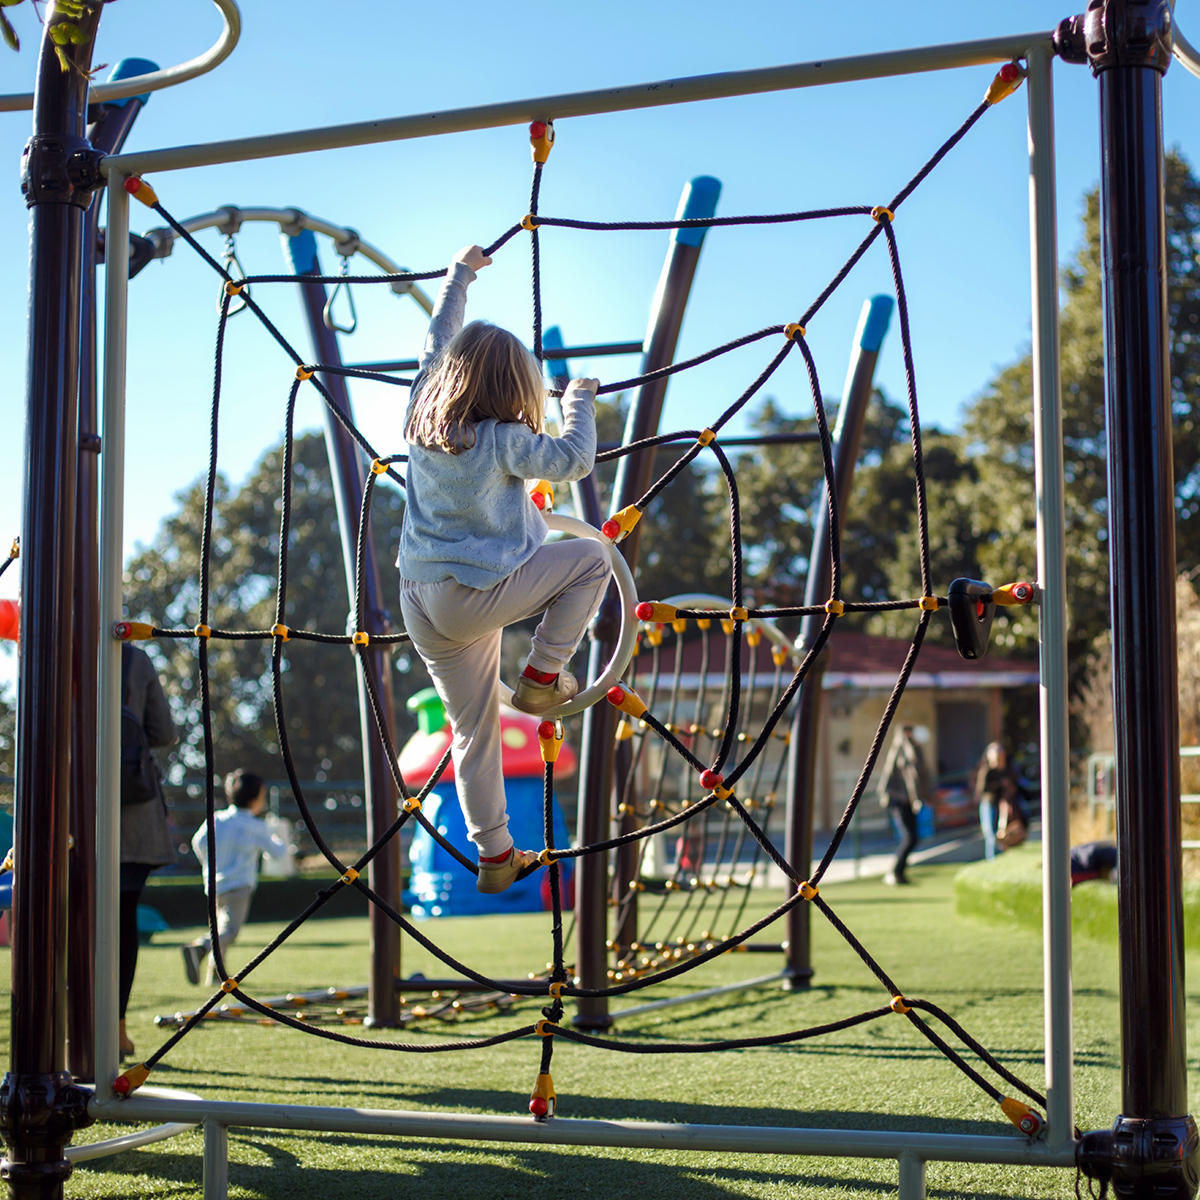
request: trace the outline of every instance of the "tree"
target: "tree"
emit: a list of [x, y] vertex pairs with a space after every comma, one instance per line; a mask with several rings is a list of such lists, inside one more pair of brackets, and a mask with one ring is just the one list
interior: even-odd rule
[[[267, 630], [274, 623], [282, 446], [267, 451], [243, 486], [235, 490], [222, 478], [218, 480], [212, 541], [211, 627]], [[355, 666], [348, 646], [291, 641], [286, 647], [283, 693], [290, 740], [302, 778], [357, 779], [363, 775]], [[286, 623], [299, 629], [344, 632], [350, 605], [343, 566], [332, 484], [323, 438], [315, 433], [296, 438]], [[272, 708], [271, 643], [211, 640], [209, 644], [215, 763], [219, 774], [240, 765], [272, 778], [283, 775]], [[167, 626], [196, 624], [204, 489], [199, 482], [179, 495], [180, 509], [165, 519], [152, 545], [129, 562], [125, 578], [126, 612], [132, 618]], [[182, 738], [173, 755], [175, 776], [203, 771], [204, 755], [195, 643], [164, 640], [150, 644]], [[398, 574], [394, 565], [404, 499], [400, 490], [385, 483], [375, 489], [372, 524], [386, 601], [398, 620]], [[403, 707], [404, 698], [429, 682], [417, 656], [399, 651], [394, 659], [401, 672], [396, 678], [398, 736], [402, 741], [414, 727]]]

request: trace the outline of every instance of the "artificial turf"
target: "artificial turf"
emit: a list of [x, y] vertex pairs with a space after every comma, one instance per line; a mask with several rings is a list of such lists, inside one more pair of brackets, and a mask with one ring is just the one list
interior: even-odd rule
[[[705, 1123], [946, 1131], [1017, 1136], [994, 1104], [899, 1017], [890, 1017], [810, 1043], [716, 1054], [631, 1056], [560, 1042], [552, 1065], [561, 1116]], [[230, 1196], [298, 1199], [352, 1194], [361, 1200], [419, 1193], [447, 1200], [638, 1195], [705, 1200], [727, 1197], [863, 1197], [895, 1195], [895, 1162], [561, 1147], [545, 1148], [233, 1129], [230, 1133]], [[150, 1081], [225, 1099], [464, 1112], [523, 1113], [537, 1069], [540, 1038], [475, 1052], [415, 1055], [346, 1048], [281, 1027], [223, 1024], [196, 1029], [172, 1052]], [[952, 866], [914, 869], [915, 886], [897, 891], [872, 880], [826, 886], [821, 893], [910, 996], [927, 997], [948, 1010], [1003, 1061], [1041, 1089], [1042, 969], [1038, 934], [955, 915]], [[788, 994], [774, 985], [623, 1020], [614, 1036], [645, 1042], [712, 1039], [780, 1032], [835, 1019], [888, 1002], [853, 950], [814, 912], [814, 987]], [[1108, 1125], [1119, 1106], [1116, 946], [1077, 937], [1075, 946], [1076, 1120], [1084, 1129]], [[201, 1197], [201, 1134], [196, 1130], [171, 1141], [78, 1166], [67, 1185], [68, 1197]], [[363, 920], [312, 921], [252, 976], [252, 995], [364, 982], [367, 928]], [[548, 948], [548, 915], [429, 921], [423, 930], [465, 961], [501, 976], [541, 967]], [[143, 951], [129, 1017], [129, 1031], [143, 1054], [163, 1038], [152, 1016], [196, 1004], [202, 993], [184, 982], [178, 945], [195, 931], [161, 933]], [[1075, 1193], [1072, 1171], [933, 1163], [927, 1167], [930, 1197], [1069, 1197]], [[733, 953], [619, 1006], [766, 973], [778, 960]], [[493, 1033], [536, 1019], [539, 1003], [524, 1000], [508, 1013], [402, 1032], [351, 1033], [424, 1042]], [[230, 958], [236, 966], [279, 927], [248, 925]], [[430, 955], [405, 939], [405, 971], [444, 974]], [[120, 1127], [99, 1124], [79, 1134], [80, 1141], [113, 1136]], [[753, 901], [760, 913], [781, 897], [765, 891]]]

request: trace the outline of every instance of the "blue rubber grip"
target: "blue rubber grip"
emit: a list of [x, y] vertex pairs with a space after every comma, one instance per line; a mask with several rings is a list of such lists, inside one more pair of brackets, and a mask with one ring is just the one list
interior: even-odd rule
[[[691, 180], [685, 188], [676, 216], [677, 220], [711, 218], [715, 213], [722, 185], [719, 179], [709, 176], [699, 176]], [[671, 238], [676, 243], [700, 247], [708, 230], [702, 227], [675, 229]]]
[[887, 332], [894, 306], [894, 298], [884, 293], [872, 297], [864, 303], [856, 336], [856, 343], [861, 349], [869, 351], [878, 351]]
[[[158, 71], [160, 66], [151, 60], [133, 57], [120, 60], [109, 74], [108, 82], [114, 82], [139, 76]], [[148, 102], [151, 92], [106, 102], [119, 107], [124, 107], [131, 100], [139, 100], [144, 104]]]
[[289, 260], [292, 271], [297, 275], [318, 273], [317, 250], [316, 238], [311, 230], [305, 229], [294, 235], [284, 235], [283, 240], [284, 253]]

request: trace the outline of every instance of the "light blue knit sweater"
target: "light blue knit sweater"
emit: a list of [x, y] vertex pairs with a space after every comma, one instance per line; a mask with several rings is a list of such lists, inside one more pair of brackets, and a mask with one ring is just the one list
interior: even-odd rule
[[[525, 480], [545, 479], [555, 483], [578, 480], [593, 470], [596, 448], [594, 394], [584, 389], [570, 389], [561, 399], [564, 429], [560, 439], [532, 432], [524, 423], [485, 420], [475, 424], [475, 446], [454, 455], [439, 448], [410, 445], [406, 477], [406, 498], [398, 560], [401, 578], [418, 582], [438, 582], [448, 579], [482, 590], [489, 590], [529, 560], [543, 542], [549, 530], [527, 493]], [[465, 263], [452, 266], [438, 295], [418, 373], [410, 390], [409, 411], [432, 359], [463, 327], [467, 287], [477, 276]]]

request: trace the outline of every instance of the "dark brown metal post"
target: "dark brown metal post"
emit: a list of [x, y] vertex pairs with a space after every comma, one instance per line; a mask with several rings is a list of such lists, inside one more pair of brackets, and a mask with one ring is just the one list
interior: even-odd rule
[[1198, 1134], [1188, 1108], [1184, 977], [1174, 531], [1175, 517], [1161, 95], [1161, 78], [1171, 58], [1171, 12], [1165, 0], [1093, 0], [1084, 17], [1060, 26], [1060, 53], [1077, 60], [1083, 54], [1099, 81], [1102, 150], [1101, 204], [1117, 813], [1122, 1079], [1122, 1111], [1111, 1129], [1085, 1135], [1078, 1154], [1085, 1172], [1111, 1181], [1119, 1197], [1193, 1197], [1197, 1192]]
[[[585, 845], [608, 838], [613, 813], [615, 709], [604, 702], [585, 711], [582, 723], [579, 804], [579, 839]], [[704, 237], [704, 228], [674, 230], [655, 300], [641, 368], [643, 374], [671, 364]], [[586, 855], [579, 860], [576, 894], [576, 974], [582, 987], [595, 988], [607, 986], [607, 918], [609, 887], [609, 867], [607, 855]], [[664, 378], [639, 386], [629, 411], [624, 438], [625, 444], [657, 433], [668, 381]], [[654, 449], [621, 458], [614, 486], [614, 511], [636, 502], [652, 481]], [[597, 674], [616, 648], [620, 625], [619, 599], [615, 586], [610, 587], [593, 626], [589, 671]], [[683, 218], [698, 219], [714, 215], [721, 184], [718, 180], [703, 175], [691, 181], [685, 189], [679, 210]], [[589, 1028], [603, 1028], [611, 1024], [606, 998], [580, 998], [574, 1024]], [[619, 546], [631, 568], [635, 570], [641, 530], [636, 526]]]
[[[383, 714], [383, 719], [394, 740], [395, 728], [390, 652], [386, 646], [371, 643], [366, 654], [356, 656], [359, 672], [359, 701], [366, 791], [367, 837], [371, 843], [394, 822], [398, 813], [398, 794], [371, 708], [362, 671], [369, 671]], [[362, 452], [327, 408], [324, 413], [326, 438], [334, 486], [349, 594], [353, 604], [357, 542], [366, 467]], [[372, 905], [370, 909], [371, 970], [367, 1025], [393, 1027], [399, 1023], [400, 931], [387, 915]], [[320, 274], [314, 233], [302, 230], [284, 237], [284, 248], [298, 277], [316, 361], [333, 366], [342, 365], [336, 333], [323, 322], [327, 295], [324, 284], [303, 280], [304, 275]], [[386, 848], [370, 862], [369, 885], [397, 911], [401, 904], [401, 864], [399, 839], [394, 837]], [[373, 543], [368, 536], [366, 543], [364, 578], [366, 633], [390, 632]], [[322, 375], [322, 381], [346, 414], [352, 411], [344, 375]]]
[[21, 180], [31, 219], [27, 386], [17, 743], [14, 798], [16, 815], [12, 955], [12, 1010], [10, 1067], [0, 1088], [0, 1123], [7, 1147], [0, 1174], [18, 1200], [59, 1200], [72, 1167], [62, 1153], [74, 1130], [88, 1123], [85, 1091], [74, 1086], [65, 1068], [69, 762], [72, 665], [72, 608], [81, 272], [85, 211], [99, 181], [98, 158], [84, 138], [88, 73], [100, 5], [78, 18], [64, 48], [65, 70], [52, 37], [67, 18], [55, 8], [47, 13], [35, 90], [33, 135], [23, 154]]
[[[806, 876], [812, 863], [816, 796], [816, 763], [820, 744], [821, 696], [827, 652], [814, 662], [799, 691], [794, 709], [788, 752], [788, 790], [785, 834], [788, 860]], [[838, 512], [843, 515], [847, 508], [871, 395], [879, 350], [887, 330], [894, 302], [890, 296], [878, 295], [865, 302], [856, 335], [843, 401], [839, 408], [834, 434], [834, 473]], [[792, 990], [807, 988], [813, 974], [810, 935], [811, 905], [797, 905], [788, 915], [788, 941], [785, 986]], [[830, 553], [827, 491], [822, 488], [814, 530], [806, 587], [805, 606], [819, 604], [829, 596], [832, 562]], [[805, 617], [796, 646], [801, 653], [814, 641], [821, 624], [815, 617]]]

